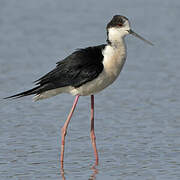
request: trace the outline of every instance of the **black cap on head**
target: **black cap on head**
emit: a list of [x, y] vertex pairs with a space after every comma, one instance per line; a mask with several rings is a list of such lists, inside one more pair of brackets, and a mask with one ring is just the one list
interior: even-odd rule
[[120, 15], [116, 15], [114, 16], [113, 16], [112, 20], [108, 23], [106, 28], [109, 29], [109, 28], [117, 26], [125, 24], [123, 23], [129, 19], [124, 16]]

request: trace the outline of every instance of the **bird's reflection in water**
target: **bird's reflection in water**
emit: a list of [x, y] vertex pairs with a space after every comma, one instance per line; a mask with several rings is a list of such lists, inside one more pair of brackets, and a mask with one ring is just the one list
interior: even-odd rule
[[60, 170], [61, 176], [62, 176], [62, 180], [66, 180], [64, 173], [64, 170], [63, 165]]
[[[90, 180], [95, 180], [96, 178], [96, 174], [98, 174], [98, 170], [95, 165], [93, 166], [91, 167], [93, 168], [91, 168], [93, 172], [89, 178], [87, 179]], [[66, 180], [65, 175], [64, 167], [62, 166], [60, 170], [61, 175], [62, 179], [62, 180]]]
[[95, 180], [96, 178], [96, 174], [98, 174], [98, 170], [95, 165], [91, 168], [93, 171], [93, 172], [91, 176], [90, 176], [88, 180]]

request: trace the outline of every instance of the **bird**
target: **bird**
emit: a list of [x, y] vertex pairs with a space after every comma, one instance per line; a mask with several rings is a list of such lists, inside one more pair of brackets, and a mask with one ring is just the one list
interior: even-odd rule
[[57, 63], [55, 68], [34, 82], [36, 86], [29, 90], [4, 98], [4, 99], [15, 98], [20, 98], [25, 96], [34, 95], [33, 100], [36, 101], [48, 98], [63, 93], [68, 93], [75, 96], [75, 100], [67, 118], [61, 130], [61, 156], [60, 154], [61, 167], [63, 167], [64, 158], [65, 142], [65, 138], [67, 133], [67, 129], [72, 116], [78, 102], [80, 96], [90, 96], [91, 102], [91, 122], [90, 135], [94, 152], [95, 160], [95, 165], [98, 165], [99, 161], [98, 153], [96, 143], [96, 139], [94, 127], [94, 95], [106, 88], [110, 85], [116, 80], [120, 73], [123, 67], [126, 60], [127, 53], [125, 40], [125, 36], [129, 34], [133, 35], [147, 43], [153, 45], [152, 43], [136, 33], [131, 29], [130, 22], [127, 17], [120, 15], [114, 15], [108, 23], [106, 27], [107, 37], [106, 43], [101, 45], [94, 46], [90, 46], [85, 48], [77, 49], [71, 54]]

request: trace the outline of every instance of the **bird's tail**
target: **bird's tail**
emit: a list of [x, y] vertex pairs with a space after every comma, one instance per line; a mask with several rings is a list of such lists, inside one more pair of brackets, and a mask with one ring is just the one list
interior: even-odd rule
[[25, 96], [34, 95], [32, 94], [37, 94], [40, 87], [41, 86], [38, 86], [34, 88], [27, 91], [22, 92], [11, 96], [6, 97], [3, 99], [9, 99], [14, 98], [12, 99], [20, 98]]

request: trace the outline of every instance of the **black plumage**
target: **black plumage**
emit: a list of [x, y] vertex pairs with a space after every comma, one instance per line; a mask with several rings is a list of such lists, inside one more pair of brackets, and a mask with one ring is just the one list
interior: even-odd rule
[[111, 44], [111, 40], [110, 42], [109, 37], [108, 33], [110, 32], [107, 30], [113, 27], [123, 26], [123, 25], [127, 20], [128, 22], [128, 18], [124, 17], [126, 16], [118, 15], [114, 15], [116, 16], [113, 16], [112, 20], [108, 23], [106, 27], [107, 33], [107, 40], [106, 40], [108, 44], [112, 45]]
[[51, 71], [39, 79], [35, 81], [34, 81], [38, 86], [34, 88], [24, 92], [8, 97], [4, 99], [11, 98], [17, 98], [34, 94], [39, 94], [44, 92], [50, 90], [67, 86], [78, 87], [85, 83], [90, 81], [94, 79], [102, 72], [103, 68], [103, 56], [102, 52], [106, 45], [105, 44], [97, 46], [84, 48], [85, 49], [79, 49], [61, 61], [57, 62], [57, 66]]
[[124, 17], [126, 16], [118, 15], [114, 15], [116, 16], [113, 16], [112, 20], [108, 23], [106, 27], [107, 31], [108, 31], [109, 28], [119, 26], [119, 25], [122, 26], [123, 26], [123, 25], [127, 20], [128, 22], [128, 18]]

